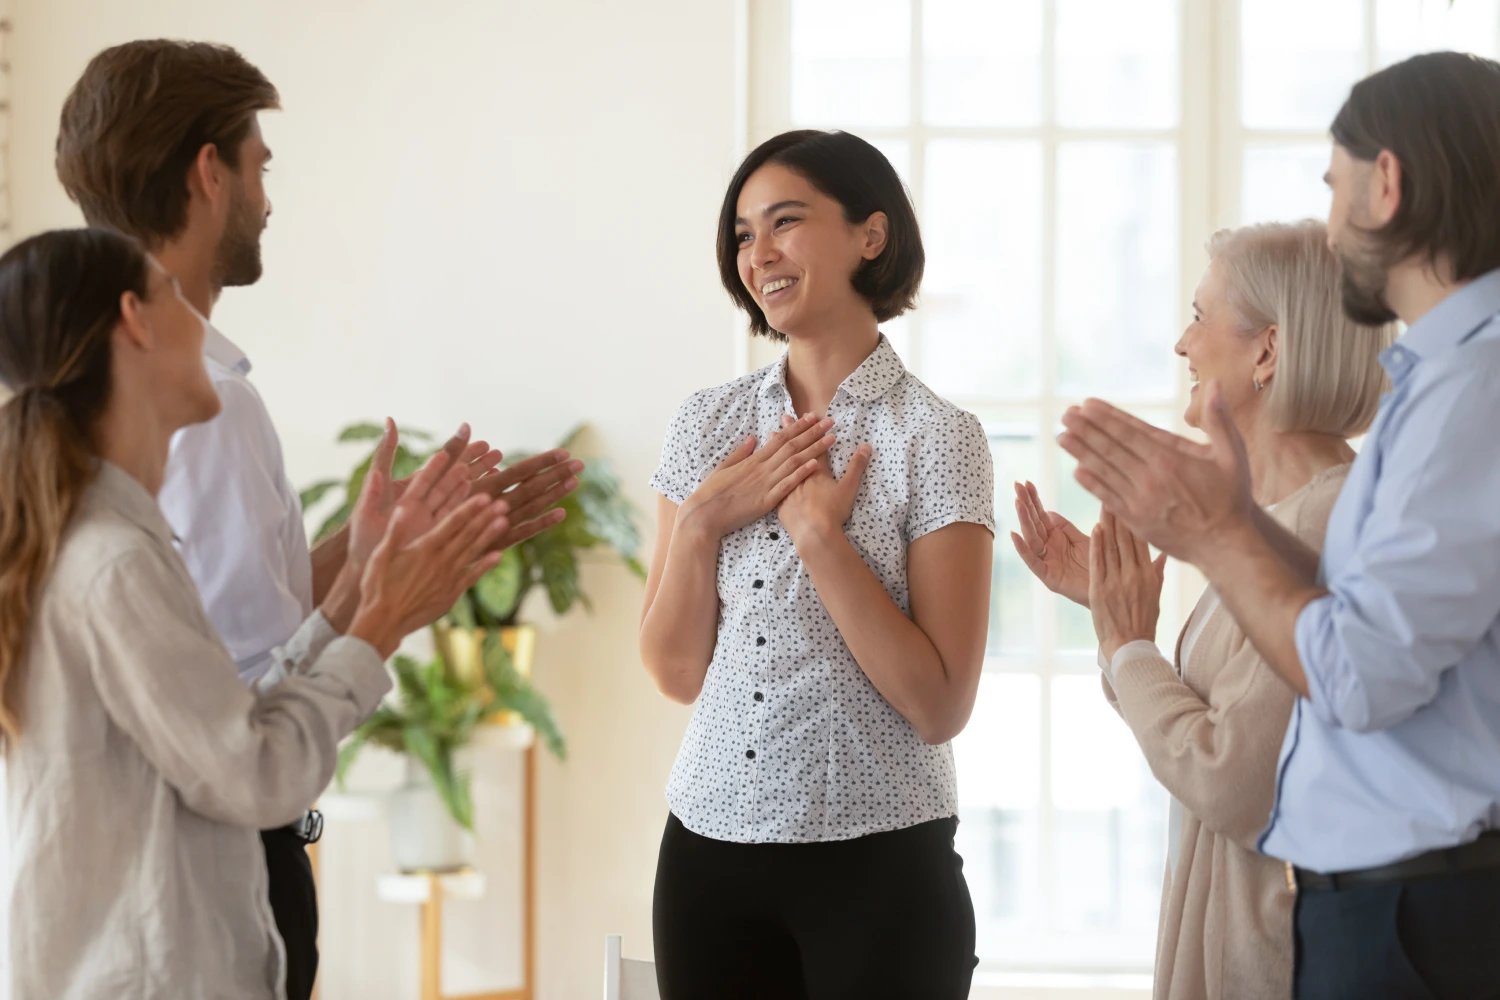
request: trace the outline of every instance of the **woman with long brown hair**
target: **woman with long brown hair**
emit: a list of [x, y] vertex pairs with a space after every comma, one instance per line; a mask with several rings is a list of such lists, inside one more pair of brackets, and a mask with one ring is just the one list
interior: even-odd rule
[[282, 997], [285, 961], [267, 901], [265, 863], [256, 831], [290, 821], [329, 782], [339, 742], [378, 702], [391, 685], [382, 664], [406, 633], [431, 621], [500, 557], [489, 549], [505, 528], [504, 502], [468, 496], [469, 471], [442, 451], [407, 485], [393, 510], [379, 500], [395, 438], [390, 426], [351, 543], [352, 559], [323, 605], [277, 656], [287, 679], [259, 694], [246, 688], [205, 614], [156, 501], [174, 431], [214, 416], [221, 404], [202, 363], [204, 324], [167, 273], [131, 239], [101, 230], [72, 230], [34, 236], [0, 257], [0, 378], [13, 394], [0, 408], [0, 713], [7, 777], [7, 823], [11, 841], [9, 965], [13, 1000], [179, 996]]

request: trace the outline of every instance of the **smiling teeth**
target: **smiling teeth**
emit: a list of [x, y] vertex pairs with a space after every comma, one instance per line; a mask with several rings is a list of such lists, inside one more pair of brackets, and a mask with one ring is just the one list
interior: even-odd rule
[[763, 286], [762, 291], [763, 295], [767, 295], [779, 290], [789, 287], [795, 283], [795, 279], [786, 278], [771, 282]]

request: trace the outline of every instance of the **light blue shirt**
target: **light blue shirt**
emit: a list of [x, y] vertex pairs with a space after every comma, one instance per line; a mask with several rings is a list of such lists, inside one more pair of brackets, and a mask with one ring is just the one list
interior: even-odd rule
[[1500, 269], [1480, 277], [1438, 304], [1380, 357], [1393, 382], [1330, 518], [1319, 578], [1330, 594], [1307, 605], [1296, 622], [1296, 643], [1312, 696], [1298, 700], [1282, 748], [1275, 807], [1258, 846], [1265, 853], [1323, 873], [1390, 864], [1434, 849], [1461, 845], [1500, 825], [1500, 315]]

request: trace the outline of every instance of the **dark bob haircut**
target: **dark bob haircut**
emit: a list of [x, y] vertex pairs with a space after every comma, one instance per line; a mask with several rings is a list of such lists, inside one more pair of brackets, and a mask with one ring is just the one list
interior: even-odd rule
[[717, 254], [722, 284], [737, 304], [750, 316], [750, 332], [785, 341], [787, 336], [771, 328], [762, 310], [741, 280], [738, 268], [738, 245], [735, 234], [738, 199], [747, 179], [764, 165], [779, 164], [804, 177], [816, 189], [839, 203], [849, 224], [861, 223], [877, 212], [884, 212], [888, 220], [887, 244], [878, 257], [864, 261], [851, 278], [853, 287], [870, 305], [878, 322], [888, 321], [913, 308], [924, 272], [925, 258], [917, 218], [908, 195], [897, 173], [882, 153], [860, 137], [841, 131], [798, 130], [784, 133], [762, 143], [744, 159], [730, 183], [721, 208], [717, 240]]
[[1454, 52], [1436, 52], [1416, 56], [1378, 72], [1357, 83], [1330, 127], [1333, 140], [1356, 159], [1372, 163], [1382, 150], [1389, 150], [1401, 164], [1400, 205], [1389, 223], [1370, 234], [1386, 267], [1415, 255], [1432, 262], [1444, 257], [1453, 269], [1452, 280], [1471, 279], [1500, 266], [1500, 88], [1500, 63]]

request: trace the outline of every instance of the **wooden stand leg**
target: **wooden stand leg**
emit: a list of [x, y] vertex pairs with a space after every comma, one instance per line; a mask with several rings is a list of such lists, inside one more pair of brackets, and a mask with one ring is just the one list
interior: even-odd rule
[[441, 910], [443, 889], [436, 876], [428, 875], [429, 891], [427, 901], [422, 904], [420, 916], [421, 926], [420, 993], [421, 1000], [441, 1000], [442, 916]]
[[535, 926], [536, 898], [536, 747], [534, 743], [525, 753], [524, 797], [523, 898], [524, 911], [523, 942], [523, 983], [522, 988], [524, 1000], [533, 1000], [535, 988], [536, 931]]

